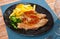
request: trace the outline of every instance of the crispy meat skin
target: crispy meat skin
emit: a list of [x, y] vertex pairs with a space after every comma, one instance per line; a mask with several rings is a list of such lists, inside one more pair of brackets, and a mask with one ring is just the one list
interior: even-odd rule
[[18, 28], [27, 30], [30, 29], [38, 29], [40, 27], [44, 26], [47, 22], [49, 20], [45, 19], [41, 19], [38, 23], [31, 26], [24, 23], [18, 23]]
[[24, 13], [22, 20], [24, 21], [21, 23], [16, 24], [18, 25], [18, 28], [27, 30], [30, 29], [38, 29], [40, 27], [44, 26], [48, 21], [49, 20], [45, 18], [46, 16], [47, 15], [43, 14], [36, 13], [32, 11], [27, 11], [29, 12], [25, 12], [25, 15]]

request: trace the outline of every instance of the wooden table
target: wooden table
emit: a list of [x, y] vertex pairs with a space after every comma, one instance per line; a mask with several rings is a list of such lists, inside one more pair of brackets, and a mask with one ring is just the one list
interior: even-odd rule
[[0, 9], [0, 39], [8, 39], [8, 37], [5, 24], [3, 18], [1, 10], [1, 7]]
[[45, 0], [54, 12], [55, 12], [54, 5], [56, 0]]

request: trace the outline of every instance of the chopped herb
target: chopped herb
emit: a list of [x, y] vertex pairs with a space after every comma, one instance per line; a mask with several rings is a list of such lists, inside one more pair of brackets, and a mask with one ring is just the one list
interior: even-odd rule
[[21, 19], [14, 17], [16, 16], [12, 16], [10, 17], [11, 23], [11, 24], [16, 30], [17, 28], [16, 24], [19, 23], [23, 22], [22, 21]]
[[11, 21], [11, 25], [16, 29], [17, 29], [17, 27], [15, 23]]
[[17, 19], [17, 23], [21, 23], [23, 21], [21, 19]]

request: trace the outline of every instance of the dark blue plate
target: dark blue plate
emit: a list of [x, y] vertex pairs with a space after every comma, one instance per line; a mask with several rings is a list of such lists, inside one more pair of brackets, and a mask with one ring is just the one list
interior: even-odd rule
[[[10, 24], [11, 22], [9, 18], [9, 16], [15, 8], [17, 4], [12, 5], [6, 9], [6, 10], [3, 15], [4, 19], [6, 25], [14, 31], [24, 35], [33, 36], [41, 34], [47, 32], [49, 30], [53, 27], [54, 21], [52, 16], [48, 10], [47, 10], [43, 7], [39, 5], [31, 3], [22, 3], [25, 4], [31, 4], [31, 6], [36, 5], [36, 11], [40, 13], [46, 14], [48, 16], [46, 18], [48, 19], [48, 23], [42, 27], [38, 28], [40, 29], [34, 30], [27, 30], [27, 31], [23, 29], [16, 29]], [[20, 3], [19, 2], [19, 4], [20, 4]]]

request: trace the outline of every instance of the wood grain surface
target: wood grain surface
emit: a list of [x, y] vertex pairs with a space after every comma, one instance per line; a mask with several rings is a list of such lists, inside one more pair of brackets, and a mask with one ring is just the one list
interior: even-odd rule
[[56, 0], [45, 0], [53, 11], [55, 12], [54, 5]]
[[0, 39], [8, 39], [8, 37], [5, 24], [3, 18], [1, 8], [0, 9]]
[[20, 0], [0, 0], [0, 6], [10, 3], [15, 2]]

